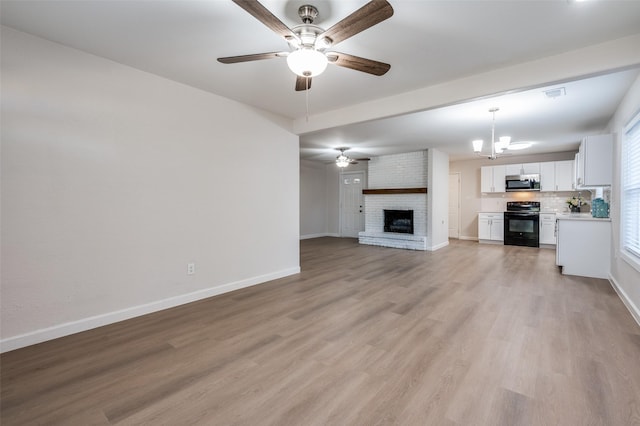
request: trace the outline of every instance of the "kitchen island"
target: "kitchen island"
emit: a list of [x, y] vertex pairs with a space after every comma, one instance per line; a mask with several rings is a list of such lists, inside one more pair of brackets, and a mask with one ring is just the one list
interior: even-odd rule
[[558, 213], [557, 218], [557, 233], [556, 264], [562, 267], [563, 274], [607, 279], [610, 271], [611, 235], [611, 218], [593, 218], [590, 213]]

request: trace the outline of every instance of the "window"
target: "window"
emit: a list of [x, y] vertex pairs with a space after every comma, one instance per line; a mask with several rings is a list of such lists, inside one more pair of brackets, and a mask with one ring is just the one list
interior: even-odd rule
[[621, 241], [623, 258], [640, 271], [640, 112], [627, 125], [622, 143], [622, 160], [621, 167], [622, 171], [621, 190]]

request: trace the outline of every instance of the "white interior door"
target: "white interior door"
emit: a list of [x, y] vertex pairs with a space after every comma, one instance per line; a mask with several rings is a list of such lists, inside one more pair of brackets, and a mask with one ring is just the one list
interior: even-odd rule
[[359, 171], [357, 172], [343, 172], [341, 175], [341, 205], [341, 230], [340, 235], [343, 237], [350, 237], [357, 238], [359, 232], [364, 230], [364, 198], [362, 192], [364, 187], [365, 171]]
[[460, 231], [459, 227], [460, 207], [460, 173], [453, 173], [449, 175], [449, 238], [459, 238]]

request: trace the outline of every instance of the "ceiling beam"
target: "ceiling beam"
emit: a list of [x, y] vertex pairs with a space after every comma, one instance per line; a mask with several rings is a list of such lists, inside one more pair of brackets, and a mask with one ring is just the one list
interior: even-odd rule
[[363, 122], [446, 106], [478, 99], [546, 86], [640, 66], [640, 34], [631, 36], [544, 58], [426, 87], [413, 91], [330, 111], [296, 119], [293, 123], [293, 132], [300, 135], [311, 132], [359, 122]]

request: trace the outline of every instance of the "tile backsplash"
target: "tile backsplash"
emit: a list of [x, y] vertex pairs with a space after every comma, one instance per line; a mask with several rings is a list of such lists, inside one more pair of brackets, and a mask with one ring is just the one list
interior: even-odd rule
[[525, 192], [482, 194], [481, 199], [481, 211], [488, 212], [501, 212], [506, 210], [506, 203], [509, 201], [539, 201], [541, 204], [541, 211], [546, 212], [568, 212], [569, 210], [566, 200], [571, 197], [580, 195], [584, 198], [587, 205], [582, 206], [582, 212], [590, 212], [591, 199], [604, 196], [606, 202], [608, 199], [608, 195], [606, 189], [604, 194], [598, 193], [594, 190], [593, 193], [589, 190], [582, 190], [580, 191], [554, 192]]

